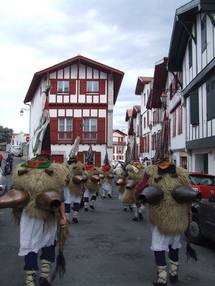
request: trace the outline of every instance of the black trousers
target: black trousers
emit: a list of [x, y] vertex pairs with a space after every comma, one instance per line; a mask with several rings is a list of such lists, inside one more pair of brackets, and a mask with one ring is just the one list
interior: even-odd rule
[[[25, 261], [24, 270], [39, 270], [38, 263], [38, 253], [33, 252], [29, 252], [25, 257]], [[40, 259], [44, 259], [50, 261], [52, 264], [55, 260], [55, 245], [50, 245], [52, 246], [42, 248], [41, 251]]]
[[[156, 265], [159, 266], [165, 266], [166, 264], [166, 258], [165, 251], [154, 251], [155, 261]], [[170, 244], [169, 248], [169, 252], [168, 256], [172, 261], [177, 262], [179, 258], [179, 249], [177, 248], [178, 249], [173, 249]]]

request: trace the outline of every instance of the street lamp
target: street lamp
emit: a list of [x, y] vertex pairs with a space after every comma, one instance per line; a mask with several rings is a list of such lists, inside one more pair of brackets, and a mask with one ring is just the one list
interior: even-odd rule
[[29, 111], [30, 109], [25, 108], [21, 108], [20, 112], [20, 116], [23, 116], [24, 115], [24, 111]]

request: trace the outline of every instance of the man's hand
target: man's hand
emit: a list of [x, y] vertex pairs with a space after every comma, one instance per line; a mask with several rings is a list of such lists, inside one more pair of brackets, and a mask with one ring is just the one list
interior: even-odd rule
[[67, 225], [67, 221], [66, 217], [62, 217], [59, 222], [59, 224], [63, 226], [63, 225]]

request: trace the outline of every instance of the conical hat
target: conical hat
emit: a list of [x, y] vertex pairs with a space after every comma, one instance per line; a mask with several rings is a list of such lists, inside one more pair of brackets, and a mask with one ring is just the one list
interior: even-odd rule
[[79, 149], [80, 138], [78, 135], [75, 140], [73, 146], [72, 144], [71, 150], [69, 156], [68, 163], [76, 162], [77, 160], [77, 156]]
[[51, 151], [50, 132], [50, 119], [49, 115], [48, 98], [48, 91], [43, 93], [45, 93], [45, 98], [43, 107], [41, 113], [41, 115], [38, 126], [35, 130], [32, 139], [32, 149], [34, 156], [40, 156], [40, 155], [49, 157], [51, 155]]
[[86, 157], [86, 165], [93, 165], [93, 154], [94, 156], [92, 146], [91, 144], [87, 152]]
[[106, 148], [106, 152], [103, 163], [105, 165], [110, 165], [110, 162], [109, 161], [107, 149]]

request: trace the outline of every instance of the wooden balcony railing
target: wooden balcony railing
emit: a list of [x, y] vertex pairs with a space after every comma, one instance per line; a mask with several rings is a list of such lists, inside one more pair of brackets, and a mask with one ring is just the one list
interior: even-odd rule
[[87, 142], [96, 142], [97, 140], [97, 132], [83, 132], [82, 135], [83, 135], [82, 137], [82, 141], [86, 143]]
[[58, 138], [59, 142], [61, 140], [65, 141], [64, 140], [66, 141], [67, 140], [72, 140], [73, 138], [73, 134], [70, 130], [69, 132], [58, 132]]

